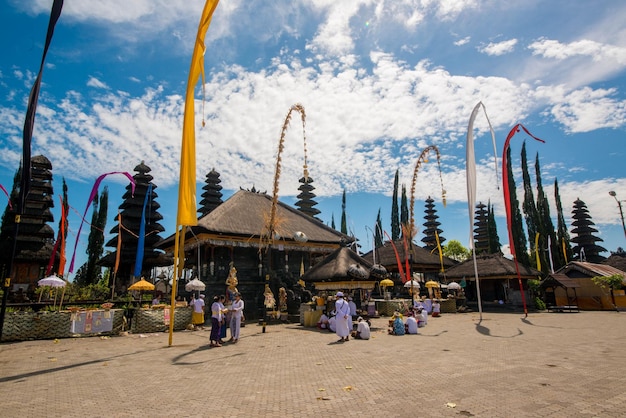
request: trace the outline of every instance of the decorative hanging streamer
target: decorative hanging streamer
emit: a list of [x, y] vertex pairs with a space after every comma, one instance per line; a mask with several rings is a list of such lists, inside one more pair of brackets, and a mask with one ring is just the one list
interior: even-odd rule
[[[205, 4], [198, 29], [191, 61], [186, 93], [182, 136], [178, 202], [177, 225], [197, 226], [196, 189], [196, 162], [194, 89], [201, 76], [203, 91], [205, 82], [204, 59], [206, 48], [204, 40], [212, 18], [213, 13], [218, 4], [219, 0], [208, 0]], [[204, 126], [204, 119], [202, 125]]]
[[439, 256], [441, 268], [441, 272], [444, 272], [443, 256], [442, 249], [440, 242], [439, 235], [438, 237], [438, 233], [435, 229], [435, 235], [437, 246], [437, 248], [439, 252]]
[[57, 252], [61, 246], [60, 263], [58, 273], [59, 276], [63, 277], [63, 273], [65, 262], [65, 254], [64, 250], [65, 242], [65, 228], [67, 217], [67, 213], [66, 208], [63, 201], [63, 197], [59, 196], [61, 203], [61, 218], [60, 229], [48, 264], [46, 270], [46, 276], [51, 276], [52, 271]]
[[562, 249], [565, 262], [567, 265], [568, 259], [565, 240], [566, 239], [562, 238], [562, 243], [561, 241], [562, 247]]
[[537, 270], [541, 271], [541, 263], [539, 249], [539, 241], [540, 235], [537, 231], [535, 238], [535, 252], [536, 258]]
[[473, 127], [475, 119], [481, 107], [482, 107], [490, 129], [494, 151], [494, 160], [496, 175], [496, 181], [498, 176], [497, 163], [497, 153], [495, 137], [495, 133], [488, 117], [485, 106], [482, 102], [478, 102], [475, 106], [471, 114], [468, 125], [466, 148], [466, 177], [469, 217], [469, 248], [472, 252], [478, 303], [479, 313], [480, 318], [482, 321], [482, 306], [480, 288], [476, 260], [473, 231], [476, 200], [476, 170]]
[[393, 241], [386, 231], [383, 231], [384, 235], [388, 238], [391, 244], [394, 251], [398, 267], [402, 282], [405, 283], [407, 279], [405, 274], [399, 254], [397, 249]]
[[58, 275], [61, 277], [65, 277], [64, 272], [66, 261], [66, 255], [65, 251], [66, 243], [66, 236], [67, 220], [68, 212], [66, 206], [61, 198], [61, 225], [60, 232], [61, 238], [60, 249], [59, 262]]
[[146, 214], [146, 209], [148, 202], [152, 197], [152, 184], [150, 183], [147, 190], [143, 205], [142, 214], [139, 231], [136, 258], [134, 270], [134, 276], [137, 278], [141, 276], [144, 253], [145, 245]]
[[554, 273], [554, 268], [552, 255], [551, 246], [551, 238], [549, 234], [547, 239], [548, 243], [548, 249], [547, 247], [548, 252], [550, 265], [550, 269], [551, 273]]
[[467, 134], [466, 157], [466, 174], [469, 216], [470, 232], [469, 248], [471, 251], [474, 247], [474, 239], [473, 235], [474, 219], [476, 200], [476, 169], [474, 145], [474, 136], [473, 129], [474, 122], [481, 107], [482, 107], [490, 129], [494, 151], [494, 161], [496, 176], [496, 181], [498, 181], [497, 156], [497, 150], [496, 146], [495, 133], [487, 114], [486, 109], [483, 102], [477, 103], [472, 112], [469, 120]]
[[56, 24], [60, 17], [63, 5], [63, 0], [54, 0], [51, 11], [45, 43], [39, 71], [30, 93], [24, 125], [23, 132], [22, 172], [21, 176], [19, 202], [20, 202], [20, 214], [24, 213], [26, 197], [30, 189], [31, 173], [31, 144], [37, 105], [46, 55], [50, 46]]
[[101, 182], [106, 176], [114, 174], [123, 174], [130, 180], [131, 184], [131, 196], [134, 196], [135, 186], [135, 181], [131, 175], [127, 172], [110, 172], [100, 175], [96, 180], [93, 186], [89, 197], [87, 203], [76, 237], [75, 245], [69, 269], [69, 273], [72, 273], [74, 270], [74, 266], [76, 251], [82, 228], [88, 210], [98, 191], [98, 188]]
[[2, 190], [6, 196], [7, 196], [8, 200], [9, 209], [12, 210], [13, 208], [9, 193], [7, 191], [4, 186], [0, 184], [0, 190]]
[[203, 93], [205, 76], [204, 67], [204, 56], [206, 49], [204, 40], [214, 12], [220, 0], [207, 0], [204, 5], [195, 40], [191, 61], [185, 100], [185, 108], [184, 112], [179, 183], [179, 189], [175, 238], [174, 268], [177, 273], [173, 275], [170, 309], [169, 343], [172, 346], [176, 298], [177, 280], [182, 272], [184, 265], [184, 250], [185, 226], [197, 226], [196, 189], [196, 168], [194, 88], [201, 74], [202, 78]]
[[122, 239], [122, 218], [120, 212], [118, 208], [118, 237], [116, 251], [116, 256], [114, 268], [114, 274], [116, 274], [118, 270], [120, 262], [120, 258]]
[[409, 246], [407, 238], [408, 233], [404, 233], [406, 234], [403, 234], [403, 243], [405, 259], [405, 276], [402, 281], [404, 283], [409, 280], [411, 276], [410, 261], [411, 256], [410, 258]]
[[[508, 175], [502, 175], [503, 185], [504, 202], [506, 211], [508, 235], [510, 251], [514, 258], [523, 305], [526, 318], [528, 314], [526, 303], [521, 277], [518, 260], [516, 254], [512, 230], [512, 210], [510, 200], [510, 192], [508, 179]], [[502, 164], [502, 172], [504, 173], [506, 169], [508, 159], [507, 156], [507, 151], [509, 147], [510, 141], [517, 132], [522, 128], [529, 136], [538, 141], [545, 143], [545, 141], [534, 136], [521, 124], [517, 124], [512, 128], [507, 136], [503, 149]]]

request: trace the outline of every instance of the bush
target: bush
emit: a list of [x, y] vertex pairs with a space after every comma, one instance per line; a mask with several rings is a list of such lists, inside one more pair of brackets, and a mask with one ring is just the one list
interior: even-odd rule
[[538, 310], [544, 310], [546, 309], [546, 305], [544, 301], [541, 298], [537, 297], [535, 299], [535, 305]]

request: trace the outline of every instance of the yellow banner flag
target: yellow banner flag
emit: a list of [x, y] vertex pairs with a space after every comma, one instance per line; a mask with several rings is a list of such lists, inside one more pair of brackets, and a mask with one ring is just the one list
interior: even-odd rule
[[204, 39], [212, 18], [213, 13], [217, 6], [219, 0], [207, 0], [200, 21], [191, 62], [185, 101], [180, 168], [177, 225], [185, 225], [192, 226], [197, 225], [196, 190], [195, 123], [194, 90], [200, 76], [202, 76], [202, 82], [204, 87], [204, 54], [206, 49]]

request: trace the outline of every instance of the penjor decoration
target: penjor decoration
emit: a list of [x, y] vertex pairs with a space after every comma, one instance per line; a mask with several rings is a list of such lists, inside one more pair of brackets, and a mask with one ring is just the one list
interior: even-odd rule
[[184, 268], [184, 242], [186, 226], [192, 226], [197, 225], [196, 208], [196, 180], [195, 121], [194, 90], [200, 76], [202, 77], [204, 92], [204, 56], [206, 49], [204, 40], [219, 0], [206, 0], [200, 19], [191, 61], [186, 93], [182, 135], [178, 201], [174, 256], [174, 267], [175, 271], [172, 280], [172, 286], [170, 310], [169, 345], [172, 346], [177, 283], [178, 277], [180, 277]]
[[469, 247], [472, 252], [476, 285], [478, 303], [480, 319], [482, 320], [482, 307], [479, 281], [476, 260], [473, 231], [474, 221], [474, 210], [476, 202], [476, 170], [473, 127], [475, 118], [482, 107], [489, 126], [494, 150], [495, 167], [497, 179], [497, 154], [495, 137], [495, 133], [487, 115], [486, 109], [483, 103], [479, 102], [474, 108], [469, 119], [467, 134], [466, 153], [466, 177], [468, 202], [470, 234]]
[[[506, 211], [507, 225], [510, 246], [510, 251], [514, 258], [518, 280], [525, 316], [526, 318], [528, 315], [526, 301], [520, 274], [518, 260], [516, 254], [512, 230], [512, 210], [510, 200], [510, 191], [508, 179], [508, 176], [502, 175], [503, 183], [504, 202]], [[507, 163], [507, 152], [511, 140], [521, 129], [532, 138], [540, 142], [545, 143], [542, 139], [538, 138], [533, 135], [521, 124], [517, 124], [512, 128], [507, 136], [504, 146], [502, 160], [502, 173], [506, 169]]]

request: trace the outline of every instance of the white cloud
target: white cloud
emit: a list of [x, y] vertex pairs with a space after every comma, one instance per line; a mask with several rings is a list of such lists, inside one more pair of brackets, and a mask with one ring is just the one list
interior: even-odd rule
[[548, 58], [560, 60], [578, 56], [585, 56], [589, 57], [595, 61], [604, 61], [609, 60], [614, 61], [621, 65], [626, 65], [626, 48], [617, 46], [604, 44], [591, 40], [584, 39], [565, 44], [555, 40], [542, 38], [527, 46], [532, 50], [533, 55], [539, 55]]
[[470, 36], [467, 36], [454, 42], [454, 45], [457, 46], [461, 46], [466, 44], [470, 42], [471, 38]]
[[586, 132], [603, 128], [620, 128], [626, 126], [626, 100], [621, 100], [616, 96], [617, 89], [594, 89], [586, 87], [569, 92], [561, 86], [554, 88], [547, 87], [538, 89], [538, 96], [548, 97], [553, 104], [549, 111], [555, 120], [563, 125], [567, 132]]
[[107, 84], [92, 76], [88, 79], [87, 84], [87, 86], [102, 89], [109, 89], [109, 87]]
[[509, 53], [513, 52], [515, 46], [519, 41], [516, 39], [511, 39], [495, 43], [490, 43], [486, 45], [483, 45], [477, 48], [480, 52], [488, 55], [495, 56], [500, 56]]

